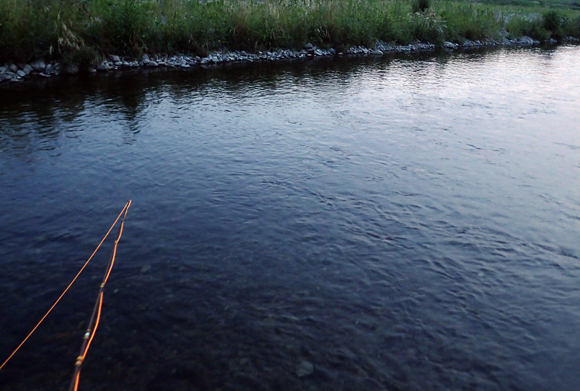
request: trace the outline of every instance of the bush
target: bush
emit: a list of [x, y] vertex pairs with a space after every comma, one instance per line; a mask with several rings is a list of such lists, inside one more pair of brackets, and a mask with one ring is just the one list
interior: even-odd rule
[[543, 28], [542, 21], [538, 19], [531, 20], [524, 17], [518, 16], [512, 18], [507, 24], [506, 28], [508, 32], [508, 36], [512, 38], [518, 38], [524, 36], [528, 36], [534, 39], [541, 41], [547, 40], [550, 36], [549, 32]]
[[432, 11], [427, 13], [415, 13], [410, 17], [409, 22], [413, 37], [423, 42], [429, 42], [441, 46], [444, 41], [444, 37], [443, 24], [441, 18]]
[[565, 19], [560, 13], [554, 10], [546, 11], [542, 16], [542, 25], [545, 30], [549, 32], [551, 36], [558, 39], [562, 38], [563, 33], [562, 29]]
[[543, 27], [547, 30], [553, 32], [557, 31], [561, 26], [562, 24], [562, 18], [560, 14], [556, 11], [555, 10], [551, 10], [549, 11], [544, 13], [542, 17], [543, 21]]
[[567, 34], [574, 37], [579, 38], [580, 38], [580, 16], [577, 17], [569, 21], [567, 25]]

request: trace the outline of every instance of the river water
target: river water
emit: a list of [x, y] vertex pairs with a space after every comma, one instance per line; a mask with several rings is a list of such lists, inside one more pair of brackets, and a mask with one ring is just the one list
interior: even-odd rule
[[[560, 47], [556, 49], [520, 49], [405, 57], [325, 60], [187, 71], [133, 72], [0, 85], [0, 361], [4, 360], [46, 311], [89, 256], [126, 202], [133, 199], [111, 278], [107, 286], [101, 323], [82, 372], [80, 390], [578, 390], [580, 379], [580, 47]], [[66, 390], [112, 245], [110, 239], [71, 291], [0, 374], [0, 390]]]

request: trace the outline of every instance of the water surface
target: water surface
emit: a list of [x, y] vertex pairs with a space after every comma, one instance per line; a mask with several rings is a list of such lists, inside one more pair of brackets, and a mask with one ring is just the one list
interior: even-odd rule
[[[30, 330], [86, 260], [128, 199], [133, 200], [113, 273], [107, 287], [102, 321], [81, 375], [81, 390], [577, 390], [580, 380], [580, 132], [580, 47], [562, 47], [550, 50], [524, 49], [418, 57], [313, 61], [172, 72], [131, 72], [0, 86], [0, 357], [2, 361]], [[110, 241], [54, 313], [0, 374], [0, 390], [66, 390], [111, 246]], [[314, 371], [305, 377], [296, 372], [307, 361]]]

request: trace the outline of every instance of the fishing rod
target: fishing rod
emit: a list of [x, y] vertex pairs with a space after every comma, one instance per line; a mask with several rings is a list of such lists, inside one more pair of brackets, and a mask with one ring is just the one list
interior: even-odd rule
[[129, 200], [94, 251], [73, 279], [54, 303], [32, 330], [9, 356], [0, 366], [0, 371], [5, 366], [38, 328], [76, 281], [100, 248], [119, 220], [121, 218], [121, 223], [118, 232], [104, 277], [102, 281], [90, 321], [87, 330], [84, 335], [80, 353], [76, 360], [74, 372], [69, 391], [77, 391], [80, 378], [80, 373], [82, 365], [99, 324], [104, 294], [104, 288], [108, 280], [114, 264], [117, 251], [117, 247], [123, 233], [124, 223], [128, 210], [133, 201]]
[[123, 217], [120, 224], [117, 238], [114, 242], [114, 244], [106, 271], [102, 281], [94, 308], [88, 326], [87, 330], [84, 335], [80, 353], [76, 360], [73, 377], [68, 391], [77, 391], [80, 378], [81, 367], [87, 354], [99, 324], [104, 294], [104, 289], [114, 265], [118, 244], [121, 238], [123, 231], [125, 218], [132, 201], [130, 199], [124, 209]]

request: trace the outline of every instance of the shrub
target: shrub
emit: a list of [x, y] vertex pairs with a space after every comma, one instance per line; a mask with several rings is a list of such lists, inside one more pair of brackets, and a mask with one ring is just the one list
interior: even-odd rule
[[566, 23], [566, 18], [559, 13], [559, 12], [555, 10], [551, 10], [546, 12], [542, 15], [542, 25], [545, 30], [549, 32], [551, 36], [557, 39], [561, 39], [563, 35], [563, 28], [565, 21]]
[[444, 37], [443, 24], [441, 18], [432, 11], [427, 13], [416, 13], [411, 15], [409, 22], [413, 37], [418, 39], [423, 42], [428, 42], [439, 45], [442, 45], [444, 41]]
[[528, 36], [537, 40], [542, 41], [547, 40], [550, 36], [549, 32], [544, 29], [542, 25], [542, 21], [539, 19], [531, 19], [519, 16], [515, 16], [507, 22], [506, 28], [508, 32], [508, 36], [512, 38], [518, 38], [522, 36]]
[[553, 32], [558, 30], [561, 26], [562, 22], [562, 18], [558, 12], [554, 10], [549, 10], [551, 11], [546, 12], [542, 15], [543, 23], [543, 27], [547, 30]]
[[577, 17], [573, 19], [571, 19], [567, 25], [567, 34], [571, 36], [573, 36], [577, 38], [580, 38], [580, 16]]

